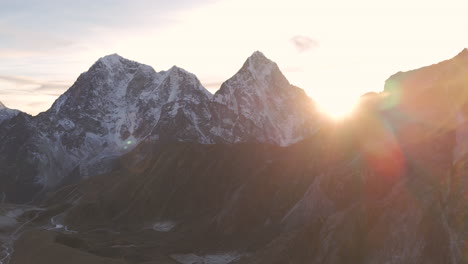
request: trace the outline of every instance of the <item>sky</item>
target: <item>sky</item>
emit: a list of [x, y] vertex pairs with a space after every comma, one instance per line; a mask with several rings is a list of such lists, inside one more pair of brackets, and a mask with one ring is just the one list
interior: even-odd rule
[[126, 58], [150, 65], [157, 71], [166, 70], [175, 64], [195, 74], [209, 91], [215, 92], [223, 82], [235, 74], [254, 51], [259, 50], [276, 63], [291, 83], [302, 88], [326, 111], [339, 113], [351, 108], [359, 96], [370, 91], [381, 91], [387, 78], [394, 73], [418, 68], [451, 58], [468, 46], [468, 0], [395, 0], [389, 1], [367, 0], [306, 0], [275, 1], [271, 0], [176, 0], [170, 1], [152, 0], [72, 0], [0, 0], [0, 99], [5, 105], [34, 115], [48, 109], [56, 98], [72, 85], [80, 73], [84, 72], [99, 58], [109, 54], [117, 53]]

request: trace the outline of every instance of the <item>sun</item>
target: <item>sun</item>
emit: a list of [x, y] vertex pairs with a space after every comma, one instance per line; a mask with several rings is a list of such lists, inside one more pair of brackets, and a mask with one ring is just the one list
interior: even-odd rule
[[358, 101], [351, 98], [338, 98], [323, 98], [317, 102], [319, 111], [323, 113], [329, 117], [334, 120], [340, 120], [344, 119], [352, 114], [356, 107]]

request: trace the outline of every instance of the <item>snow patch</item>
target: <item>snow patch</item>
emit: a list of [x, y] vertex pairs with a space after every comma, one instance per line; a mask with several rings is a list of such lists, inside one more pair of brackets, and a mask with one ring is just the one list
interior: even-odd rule
[[176, 223], [171, 221], [160, 221], [162, 222], [157, 222], [152, 226], [153, 230], [160, 232], [168, 232], [172, 230], [176, 225]]
[[78, 232], [68, 229], [68, 227], [62, 224], [63, 220], [65, 216], [65, 213], [62, 213], [51, 218], [50, 221], [51, 227], [45, 228], [48, 230], [62, 230], [69, 233], [76, 233]]
[[75, 127], [75, 123], [72, 121], [68, 119], [62, 119], [57, 123], [62, 126], [64, 130], [69, 131], [74, 129]]
[[121, 63], [121, 61], [120, 63], [122, 57], [121, 57], [117, 54], [112, 54], [104, 57], [99, 60], [101, 62], [107, 67], [110, 69], [114, 66]]

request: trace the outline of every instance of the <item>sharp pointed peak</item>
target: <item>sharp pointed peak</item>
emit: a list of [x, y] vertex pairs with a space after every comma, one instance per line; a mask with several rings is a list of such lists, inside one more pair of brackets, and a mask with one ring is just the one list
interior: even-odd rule
[[221, 102], [224, 100], [229, 100], [233, 90], [240, 90], [248, 92], [249, 91], [256, 91], [255, 94], [261, 94], [257, 91], [266, 91], [275, 89], [281, 87], [280, 89], [291, 87], [289, 82], [282, 73], [277, 64], [269, 59], [260, 51], [255, 51], [246, 61], [240, 70], [233, 76], [222, 84], [220, 89], [215, 93], [216, 101]]
[[255, 57], [266, 58], [266, 56], [261, 51], [257, 50], [258, 51], [254, 51], [250, 57]]
[[257, 50], [258, 51], [253, 52], [253, 54], [246, 60], [249, 61], [264, 63], [273, 64], [275, 63], [268, 58], [262, 52]]
[[246, 61], [239, 72], [236, 74], [241, 74], [248, 73], [255, 79], [263, 79], [267, 76], [275, 74], [282, 74], [277, 64], [273, 61], [266, 57], [263, 53], [259, 51], [255, 51]]
[[276, 63], [270, 59], [266, 56], [260, 51], [254, 51], [251, 56], [247, 58], [246, 62], [245, 62], [244, 66], [252, 65], [255, 68], [265, 66], [276, 66]]
[[0, 109], [2, 109], [7, 108], [0, 100]]

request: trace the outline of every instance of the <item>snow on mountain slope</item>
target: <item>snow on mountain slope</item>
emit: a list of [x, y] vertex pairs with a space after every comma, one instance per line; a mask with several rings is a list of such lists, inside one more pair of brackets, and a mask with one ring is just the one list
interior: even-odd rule
[[152, 132], [152, 139], [166, 141], [184, 141], [208, 144], [214, 143], [212, 135], [209, 133], [208, 124], [211, 118], [210, 103], [212, 96], [201, 84], [195, 75], [191, 74], [180, 68], [174, 66], [166, 73], [166, 77], [160, 86], [166, 91], [170, 91], [170, 93], [161, 95], [167, 103], [160, 109], [160, 118], [158, 123]]
[[20, 112], [17, 110], [7, 108], [1, 101], [0, 103], [0, 124], [4, 121], [5, 121], [15, 116]]
[[[75, 232], [54, 240], [54, 244], [76, 245], [76, 250], [104, 254], [117, 260], [124, 254], [128, 259], [148, 263], [168, 256], [180, 262], [222, 263], [465, 263], [463, 252], [468, 240], [466, 182], [467, 88], [468, 53], [464, 52], [452, 60], [406, 73], [398, 73], [387, 82], [386, 93], [365, 95], [359, 112], [343, 123], [322, 126], [312, 137], [287, 147], [279, 147], [272, 144], [186, 144], [173, 141], [186, 141], [202, 143], [235, 142], [263, 142], [289, 145], [298, 138], [308, 137], [318, 125], [311, 102], [300, 89], [290, 85], [275, 65], [257, 51], [236, 75], [225, 83], [214, 97], [207, 93], [194, 76], [178, 68], [159, 73], [114, 55], [99, 61], [46, 113], [34, 118], [20, 113], [0, 129], [0, 178], [9, 177], [18, 181], [18, 185], [0, 185], [0, 191], [11, 195], [32, 190], [22, 187], [32, 179], [45, 179], [48, 186], [62, 179], [59, 174], [49, 178], [56, 171], [66, 174], [70, 170], [68, 181], [108, 170], [117, 156], [126, 164], [118, 169], [61, 189], [50, 196], [48, 218], [61, 210], [62, 223]], [[37, 256], [37, 252], [27, 252], [36, 245], [21, 248], [20, 242], [14, 252], [17, 256]], [[126, 155], [121, 156], [143, 140], [147, 140]], [[46, 254], [46, 259], [56, 254]]]
[[[181, 141], [208, 144], [223, 142], [233, 143], [240, 142], [263, 142], [282, 145], [289, 145], [310, 135], [314, 130], [315, 118], [311, 101], [302, 90], [289, 84], [276, 65], [259, 52], [255, 52], [247, 61], [239, 72], [222, 86], [219, 92], [214, 96], [205, 89], [195, 75], [175, 66], [167, 71], [156, 72], [153, 68], [124, 58], [116, 54], [109, 55], [99, 59], [87, 72], [81, 74], [75, 83], [61, 96], [55, 102], [49, 110], [34, 117], [19, 119], [4, 132], [5, 137], [13, 137], [8, 133], [18, 133], [17, 129], [28, 129], [23, 134], [28, 135], [13, 143], [25, 151], [16, 153], [29, 164], [26, 178], [47, 189], [94, 175], [104, 173], [116, 166], [116, 162], [119, 157], [132, 149], [143, 140], [163, 142]], [[15, 178], [17, 174], [13, 168], [8, 174]], [[0, 145], [0, 156], [10, 154], [2, 153]]]
[[[52, 186], [58, 184], [64, 176], [69, 174], [75, 169], [79, 175], [86, 177], [106, 172], [111, 168], [115, 159], [130, 150], [151, 133], [157, 136], [159, 132], [154, 130], [158, 123], [162, 111], [166, 109], [165, 105], [170, 104], [172, 113], [178, 110], [174, 103], [180, 106], [198, 104], [209, 100], [211, 96], [194, 75], [189, 73], [182, 69], [175, 67], [166, 72], [157, 73], [151, 67], [127, 60], [115, 54], [101, 58], [86, 73], [82, 74], [71, 88], [55, 102], [50, 110], [38, 116], [38, 125], [41, 131], [37, 136], [36, 142], [42, 142], [39, 147], [41, 154], [36, 158], [41, 159], [38, 178], [43, 185]], [[195, 135], [192, 140], [197, 142], [205, 139]]]
[[[231, 78], [224, 83], [214, 97], [214, 102], [227, 107], [232, 112], [229, 118], [222, 120], [214, 133], [231, 142], [241, 142], [247, 140], [238, 134], [246, 135], [251, 134], [255, 141], [267, 142], [282, 145], [289, 145], [298, 141], [311, 134], [315, 127], [310, 124], [311, 120], [316, 121], [312, 101], [303, 90], [290, 84], [281, 72], [277, 64], [265, 57], [261, 52], [257, 51], [246, 61], [241, 69]], [[243, 133], [231, 133], [232, 129], [239, 125], [237, 122], [243, 119], [250, 120], [253, 126]]]
[[[209, 101], [211, 96], [194, 75], [176, 67], [172, 67], [169, 71], [156, 73], [151, 67], [128, 60], [114, 54], [99, 59], [87, 72], [83, 73], [69, 90], [59, 97], [49, 110], [35, 117], [19, 118], [1, 132], [7, 140], [0, 147], [0, 166], [5, 169], [0, 178], [4, 181], [8, 181], [1, 190], [11, 197], [23, 192], [18, 191], [21, 184], [38, 185], [34, 189], [22, 194], [19, 200], [30, 200], [42, 187], [49, 188], [86, 177], [106, 172], [116, 166], [116, 160], [123, 154], [129, 151], [141, 141], [151, 135], [157, 138], [159, 133], [156, 129], [162, 111], [171, 108], [171, 112], [176, 112], [180, 108], [187, 105], [193, 108], [198, 104]], [[190, 141], [201, 142], [205, 140], [204, 136], [194, 133]], [[16, 157], [23, 163], [10, 166], [12, 161], [6, 157]], [[171, 140], [180, 140], [175, 135], [171, 135]], [[166, 131], [159, 125], [161, 132]], [[16, 189], [14, 195], [10, 189]], [[23, 168], [20, 172], [18, 166]]]

